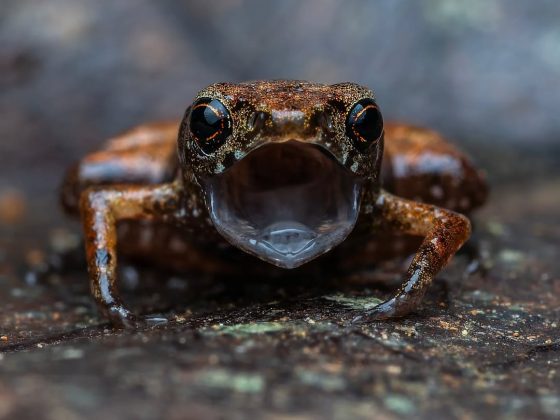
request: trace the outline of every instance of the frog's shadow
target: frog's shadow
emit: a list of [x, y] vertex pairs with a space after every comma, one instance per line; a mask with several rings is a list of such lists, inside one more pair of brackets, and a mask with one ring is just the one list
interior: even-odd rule
[[[161, 313], [167, 316], [187, 312], [195, 317], [199, 314], [235, 312], [255, 320], [263, 316], [270, 318], [271, 314], [296, 317], [330, 315], [346, 311], [350, 308], [355, 309], [353, 302], [364, 302], [364, 297], [383, 300], [389, 298], [399, 286], [404, 274], [404, 259], [397, 259], [368, 272], [335, 273], [325, 274], [325, 270], [272, 270], [273, 275], [219, 275], [209, 276], [171, 272], [166, 272], [152, 266], [127, 263], [122, 265], [120, 269], [121, 287], [124, 299], [140, 314]], [[425, 298], [428, 306], [449, 307], [448, 283], [444, 278], [437, 278]]]
[[[263, 275], [249, 269], [244, 274], [230, 275], [209, 275], [166, 272], [149, 265], [129, 265], [123, 265], [124, 269], [134, 273], [132, 285], [126, 280], [126, 276], [120, 275], [123, 296], [141, 313], [176, 313], [187, 311], [193, 314], [220, 311], [240, 311], [252, 318], [267, 312], [293, 316], [327, 313], [336, 314], [363, 304], [371, 307], [372, 303], [390, 298], [400, 286], [413, 254], [406, 257], [394, 257], [380, 261], [371, 269], [342, 272], [332, 265], [328, 257], [323, 257], [296, 270], [287, 270], [273, 267], [265, 263], [261, 266], [268, 268]], [[451, 306], [451, 290], [458, 291], [462, 289], [462, 283], [475, 261], [479, 265], [478, 239], [472, 238], [460, 252], [463, 256], [451, 264], [455, 268], [436, 277], [429, 289], [417, 314], [421, 315], [432, 315]], [[484, 275], [483, 269], [479, 274]]]
[[[371, 270], [342, 272], [321, 261], [293, 270], [272, 268], [264, 276], [254, 272], [243, 275], [208, 275], [173, 271], [151, 264], [123, 257], [119, 262], [118, 271], [119, 285], [124, 299], [136, 312], [144, 314], [161, 313], [167, 316], [187, 312], [191, 314], [240, 311], [254, 319], [267, 312], [306, 316], [323, 313], [338, 314], [360, 302], [366, 304], [365, 298], [373, 298], [367, 305], [376, 300], [388, 299], [400, 285], [410, 259], [400, 257], [384, 261]], [[93, 300], [89, 298], [89, 290], [84, 268], [85, 256], [80, 247], [68, 256], [56, 256], [60, 261], [41, 277], [48, 278], [48, 274], [57, 273], [68, 280], [57, 284], [63, 287], [56, 287], [64, 300], [84, 302], [90, 300], [93, 309]], [[438, 276], [426, 295], [422, 308], [432, 307], [447, 308], [450, 302], [448, 281], [445, 276]], [[420, 315], [426, 311], [419, 310]]]

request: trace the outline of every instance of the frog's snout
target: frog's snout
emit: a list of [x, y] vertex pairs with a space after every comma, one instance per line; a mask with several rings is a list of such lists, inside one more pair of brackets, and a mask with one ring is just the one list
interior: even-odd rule
[[268, 120], [269, 124], [264, 124], [261, 128], [261, 136], [271, 141], [286, 141], [292, 139], [296, 140], [315, 139], [319, 136], [322, 131], [328, 135], [332, 133], [331, 116], [321, 109], [310, 110], [288, 109], [280, 109], [274, 110], [270, 113], [261, 113], [263, 120]]
[[361, 192], [361, 180], [346, 169], [325, 149], [318, 145], [292, 140], [284, 142], [266, 144], [256, 149], [222, 173], [202, 180], [211, 218], [217, 230], [232, 244], [275, 265], [286, 268], [294, 268], [326, 252], [346, 238], [353, 228], [358, 217]]

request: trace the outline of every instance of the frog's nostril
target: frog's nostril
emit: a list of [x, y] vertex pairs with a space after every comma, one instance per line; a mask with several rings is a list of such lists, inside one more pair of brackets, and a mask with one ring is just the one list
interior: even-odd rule
[[264, 125], [267, 118], [267, 114], [265, 112], [259, 111], [254, 111], [249, 117], [247, 123], [248, 127], [250, 131], [256, 131], [261, 129]]
[[305, 116], [304, 112], [297, 110], [272, 110], [272, 121], [275, 128], [280, 132], [284, 134], [296, 131], [300, 131], [304, 128]]

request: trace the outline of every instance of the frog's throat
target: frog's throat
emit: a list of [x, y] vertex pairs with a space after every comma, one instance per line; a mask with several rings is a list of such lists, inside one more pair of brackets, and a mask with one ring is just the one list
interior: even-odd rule
[[233, 245], [270, 263], [283, 268], [295, 268], [323, 254], [344, 240], [354, 227], [359, 213], [362, 180], [344, 168], [323, 146], [291, 140], [283, 143], [269, 143], [254, 150], [223, 173], [202, 180], [209, 212], [216, 229]]

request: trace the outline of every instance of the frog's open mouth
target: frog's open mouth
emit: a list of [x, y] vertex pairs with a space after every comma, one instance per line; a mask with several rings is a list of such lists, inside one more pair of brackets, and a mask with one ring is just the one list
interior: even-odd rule
[[327, 151], [321, 146], [292, 140], [284, 143], [270, 143], [257, 148], [221, 174], [210, 177], [203, 181], [211, 218], [217, 230], [232, 244], [266, 261], [283, 268], [294, 268], [326, 252], [345, 239], [352, 230], [358, 218], [361, 186], [360, 179], [346, 169]]

